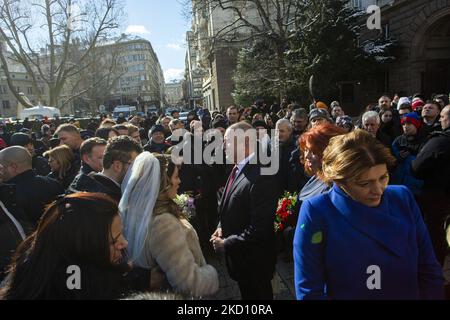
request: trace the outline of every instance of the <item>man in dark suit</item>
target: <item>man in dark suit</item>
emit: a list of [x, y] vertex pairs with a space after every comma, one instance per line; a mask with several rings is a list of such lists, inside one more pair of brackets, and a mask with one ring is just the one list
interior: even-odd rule
[[277, 176], [273, 175], [265, 175], [261, 165], [255, 163], [255, 145], [256, 135], [252, 138], [239, 139], [235, 136], [237, 131], [248, 133], [252, 128], [249, 124], [242, 122], [230, 127], [225, 135], [225, 142], [227, 159], [235, 164], [223, 194], [219, 210], [220, 223], [217, 231], [213, 234], [211, 241], [216, 252], [224, 252], [230, 277], [238, 282], [243, 300], [273, 300], [273, 293], [271, 283], [275, 269], [276, 259], [276, 252], [274, 226], [275, 213], [278, 199], [280, 195]]
[[27, 149], [19, 146], [15, 146], [4, 149], [0, 153], [0, 181], [10, 185], [15, 185], [17, 190], [15, 199], [13, 198], [5, 199], [5, 205], [13, 211], [17, 210], [16, 208], [22, 209], [26, 217], [31, 224], [33, 228], [37, 226], [38, 222], [45, 210], [45, 207], [56, 199], [58, 195], [63, 194], [64, 191], [56, 180], [46, 177], [36, 175], [32, 168], [32, 158]]
[[99, 173], [93, 172], [87, 175], [85, 173], [82, 183], [72, 184], [70, 191], [73, 192], [83, 191], [88, 192], [97, 192], [104, 193], [108, 195], [118, 202], [121, 200], [121, 185], [130, 166], [134, 160], [143, 150], [140, 144], [129, 136], [121, 136], [110, 139], [104, 151], [103, 160], [103, 171]]

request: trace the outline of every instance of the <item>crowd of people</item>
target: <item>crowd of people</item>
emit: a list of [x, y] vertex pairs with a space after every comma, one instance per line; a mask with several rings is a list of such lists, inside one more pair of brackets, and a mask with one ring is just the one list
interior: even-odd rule
[[[117, 299], [141, 292], [164, 293], [170, 292], [186, 298], [209, 298], [219, 291], [219, 273], [207, 260], [217, 253], [224, 256], [230, 277], [238, 283], [242, 300], [273, 300], [272, 282], [278, 255], [294, 263], [297, 299], [443, 299], [450, 279], [444, 280], [444, 271], [450, 267], [450, 106], [446, 95], [438, 95], [429, 100], [418, 94], [411, 97], [381, 97], [377, 104], [369, 105], [360, 117], [350, 117], [337, 100], [328, 105], [319, 101], [307, 108], [286, 101], [269, 106], [260, 101], [247, 108], [230, 107], [224, 112], [195, 108], [183, 123], [177, 110], [168, 115], [111, 119], [105, 115], [82, 128], [78, 122], [63, 123], [49, 120], [41, 124], [27, 121], [9, 130], [2, 125], [0, 133], [0, 299]], [[203, 150], [215, 141], [202, 135], [213, 129], [224, 138], [224, 154], [230, 163], [174, 163], [171, 153], [181, 141], [176, 133], [180, 129], [187, 130], [194, 154], [198, 145]], [[297, 223], [277, 235], [274, 224], [278, 201], [285, 191], [299, 195], [294, 215]], [[271, 154], [274, 141], [279, 142], [279, 171], [274, 175], [262, 175], [263, 164], [253, 162], [260, 148]], [[188, 218], [174, 200], [180, 193], [188, 193], [195, 201], [196, 214]], [[68, 267], [77, 266], [81, 271], [80, 289], [67, 287]], [[257, 130], [256, 147], [246, 139], [237, 141], [232, 132]], [[368, 269], [381, 271], [382, 287], [376, 280], [370, 287]]]

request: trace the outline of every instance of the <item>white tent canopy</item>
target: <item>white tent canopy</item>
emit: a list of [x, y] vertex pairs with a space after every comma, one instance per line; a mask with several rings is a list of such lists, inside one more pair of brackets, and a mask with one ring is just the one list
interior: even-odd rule
[[45, 117], [52, 118], [56, 116], [61, 116], [60, 110], [58, 108], [39, 106], [37, 107], [23, 109], [20, 114], [20, 119], [22, 119], [29, 118], [30, 120], [35, 119], [41, 119]]

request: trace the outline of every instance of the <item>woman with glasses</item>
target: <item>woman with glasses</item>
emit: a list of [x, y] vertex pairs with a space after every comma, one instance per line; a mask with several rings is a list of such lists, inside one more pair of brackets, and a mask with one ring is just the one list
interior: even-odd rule
[[130, 269], [124, 253], [127, 247], [127, 242], [123, 235], [121, 218], [118, 213], [117, 203], [104, 194], [86, 193], [77, 193], [61, 198], [49, 206], [41, 220], [35, 233], [23, 242], [16, 252], [6, 280], [6, 287], [1, 290], [0, 297], [7, 300], [86, 300], [115, 299], [121, 297], [125, 288], [124, 275]]
[[442, 270], [435, 256], [428, 232], [419, 209], [411, 192], [405, 186], [389, 186], [389, 168], [395, 165], [395, 160], [389, 150], [368, 133], [361, 130], [357, 130], [348, 134], [332, 138], [323, 156], [321, 178], [325, 183], [333, 184], [332, 191], [307, 200], [302, 205], [294, 241], [295, 286], [298, 299], [372, 300], [439, 299], [443, 298], [443, 277]]

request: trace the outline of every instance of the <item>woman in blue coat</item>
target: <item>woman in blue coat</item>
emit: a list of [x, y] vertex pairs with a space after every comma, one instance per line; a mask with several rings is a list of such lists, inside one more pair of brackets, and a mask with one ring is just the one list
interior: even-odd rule
[[443, 299], [443, 276], [441, 267], [435, 257], [428, 232], [413, 196], [407, 188], [402, 186], [388, 186], [389, 180], [388, 168], [396, 163], [389, 150], [364, 131], [357, 130], [346, 135], [333, 138], [324, 154], [322, 179], [326, 182], [335, 184], [330, 192], [304, 202], [301, 209], [294, 241], [295, 285], [298, 299], [336, 299], [340, 300], [355, 299], [361, 300], [382, 299]]

